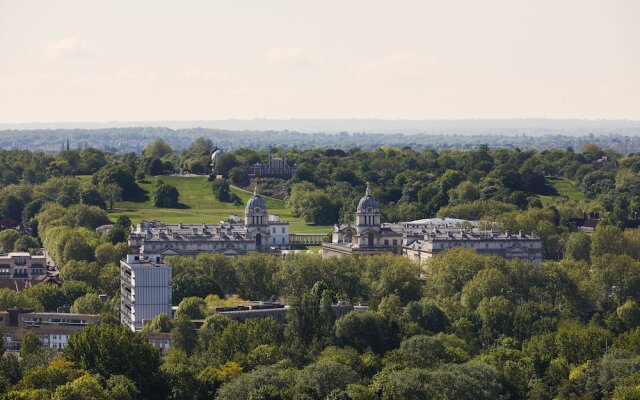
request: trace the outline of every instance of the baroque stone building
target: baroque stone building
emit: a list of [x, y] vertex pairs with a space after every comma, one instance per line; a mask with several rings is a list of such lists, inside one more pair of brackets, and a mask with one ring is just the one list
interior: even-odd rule
[[264, 164], [257, 163], [248, 171], [252, 176], [259, 177], [271, 177], [287, 179], [291, 177], [297, 165], [289, 166], [286, 156], [276, 157], [270, 154], [268, 162]]
[[127, 242], [131, 248], [142, 254], [159, 254], [163, 257], [169, 255], [196, 255], [203, 252], [217, 252], [231, 257], [243, 255], [251, 251], [268, 252], [289, 248], [289, 223], [280, 220], [278, 216], [269, 214], [264, 200], [255, 189], [254, 194], [247, 202], [243, 222], [220, 222], [216, 224], [181, 224], [166, 224], [155, 221], [143, 221], [133, 226]]
[[430, 219], [410, 222], [390, 223], [381, 223], [381, 213], [378, 203], [372, 196], [368, 186], [365, 194], [358, 203], [355, 224], [335, 225], [332, 234], [332, 242], [323, 244], [323, 257], [351, 255], [401, 254], [417, 262], [423, 262], [441, 252], [454, 247], [464, 247], [471, 248], [484, 255], [500, 256], [507, 258], [522, 258], [538, 264], [542, 261], [541, 239], [533, 231], [529, 236], [522, 233], [511, 234], [507, 231], [503, 233], [496, 229], [488, 230], [479, 230], [474, 222], [446, 219]]
[[432, 232], [426, 234], [424, 238], [415, 241], [403, 247], [403, 253], [410, 259], [417, 262], [423, 262], [443, 251], [456, 247], [462, 247], [471, 248], [483, 255], [504, 257], [508, 259], [517, 258], [531, 261], [538, 264], [542, 261], [542, 251], [540, 238], [536, 234], [526, 235], [521, 232], [513, 235], [507, 231], [503, 232], [494, 229], [489, 231], [473, 230], [464, 230], [444, 232], [434, 227]]

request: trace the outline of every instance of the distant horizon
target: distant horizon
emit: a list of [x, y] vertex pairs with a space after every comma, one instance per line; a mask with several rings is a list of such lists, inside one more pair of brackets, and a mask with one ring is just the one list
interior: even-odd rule
[[288, 131], [306, 134], [321, 133], [334, 134], [344, 132], [350, 133], [413, 134], [448, 135], [448, 134], [515, 135], [527, 134], [539, 136], [557, 134], [576, 136], [593, 133], [600, 135], [605, 134], [640, 135], [640, 120], [610, 119], [550, 118], [502, 118], [430, 119], [336, 118], [293, 118], [285, 119], [255, 118], [253, 119], [185, 120], [132, 121], [41, 122], [9, 124], [0, 122], [0, 131], [43, 130], [81, 130], [157, 128], [175, 130], [201, 129], [233, 131]]
[[391, 121], [457, 121], [498, 121], [521, 120], [558, 121], [629, 121], [631, 122], [640, 121], [640, 118], [602, 118], [558, 117], [473, 117], [447, 118], [394, 118], [372, 117], [306, 117], [270, 118], [272, 117], [248, 117], [246, 118], [205, 118], [183, 119], [173, 119], [145, 120], [141, 119], [123, 120], [116, 119], [112, 120], [72, 120], [50, 121], [36, 121], [4, 122], [0, 121], [0, 125], [48, 124], [64, 124], [68, 123], [73, 124], [87, 123], [91, 124], [96, 123], [102, 124], [113, 123], [143, 123], [168, 122], [197, 122], [201, 121], [208, 122], [233, 121], [285, 121], [308, 120], [328, 121], [349, 120], [368, 120]]

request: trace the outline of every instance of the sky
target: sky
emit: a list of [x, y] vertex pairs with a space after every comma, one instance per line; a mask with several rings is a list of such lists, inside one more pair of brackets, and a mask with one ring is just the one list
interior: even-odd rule
[[482, 0], [423, 1], [329, 0], [316, 1], [262, 0], [206, 1], [184, 0], [99, 0], [58, 1], [0, 0], [0, 123], [115, 121], [323, 118], [434, 119], [497, 118], [545, 118], [640, 119], [640, 0]]

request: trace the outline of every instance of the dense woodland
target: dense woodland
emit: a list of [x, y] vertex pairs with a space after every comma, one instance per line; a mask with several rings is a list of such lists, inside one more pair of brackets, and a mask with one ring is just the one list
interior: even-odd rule
[[[227, 153], [217, 167], [228, 185], [277, 187], [294, 211], [312, 223], [349, 222], [367, 181], [383, 207], [383, 221], [400, 221], [439, 215], [478, 220], [510, 230], [535, 231], [542, 236], [546, 260], [540, 267], [523, 261], [480, 256], [468, 249], [449, 250], [422, 267], [396, 256], [329, 259], [306, 255], [282, 259], [255, 254], [231, 260], [216, 254], [166, 258], [173, 269], [173, 300], [180, 306], [174, 320], [161, 314], [144, 331], [170, 332], [172, 349], [164, 358], [146, 342], [145, 333], [134, 333], [119, 325], [119, 260], [127, 252], [126, 237], [131, 222], [124, 218], [110, 222], [108, 209], [122, 199], [138, 201], [152, 195], [158, 208], [175, 194], [169, 187], [145, 194], [137, 184], [147, 176], [174, 173], [182, 169], [205, 174], [213, 143], [201, 138], [179, 154], [161, 140], [151, 144], [140, 154], [114, 154], [92, 149], [66, 150], [54, 155], [24, 151], [0, 151], [0, 212], [4, 229], [0, 233], [0, 252], [46, 248], [60, 268], [63, 286], [43, 284], [22, 291], [0, 290], [0, 309], [21, 305], [47, 311], [69, 304], [73, 312], [103, 314], [101, 323], [72, 338], [63, 353], [45, 350], [34, 335], [25, 336], [20, 358], [6, 353], [0, 360], [0, 399], [375, 399], [640, 399], [640, 234], [633, 228], [638, 202], [640, 155], [621, 155], [589, 145], [579, 151], [558, 149], [540, 152], [529, 150], [418, 151], [390, 148], [371, 150], [273, 150], [299, 166], [290, 181], [251, 181], [241, 166], [266, 160], [269, 154], [248, 149]], [[292, 307], [285, 327], [265, 318], [236, 323], [215, 312], [215, 307], [263, 299], [282, 300]], [[570, 200], [556, 195], [550, 176], [572, 179], [585, 200]], [[335, 318], [329, 307], [338, 300], [369, 303], [370, 311]], [[601, 221], [592, 235], [576, 231], [575, 220], [592, 211], [600, 211]], [[97, 234], [94, 228], [111, 222], [115, 227], [106, 235]], [[97, 294], [110, 294], [110, 301], [102, 303]], [[91, 180], [78, 180], [76, 175], [92, 175]], [[198, 329], [192, 321], [205, 321]]]

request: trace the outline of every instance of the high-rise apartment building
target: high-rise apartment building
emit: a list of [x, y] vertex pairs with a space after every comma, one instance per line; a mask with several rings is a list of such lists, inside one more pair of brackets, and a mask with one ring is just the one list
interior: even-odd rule
[[172, 280], [172, 272], [171, 267], [161, 262], [161, 256], [150, 254], [129, 254], [126, 259], [121, 261], [121, 323], [129, 327], [134, 331], [142, 329], [143, 324], [151, 320], [164, 311], [170, 318], [172, 313], [172, 298], [171, 294]]

